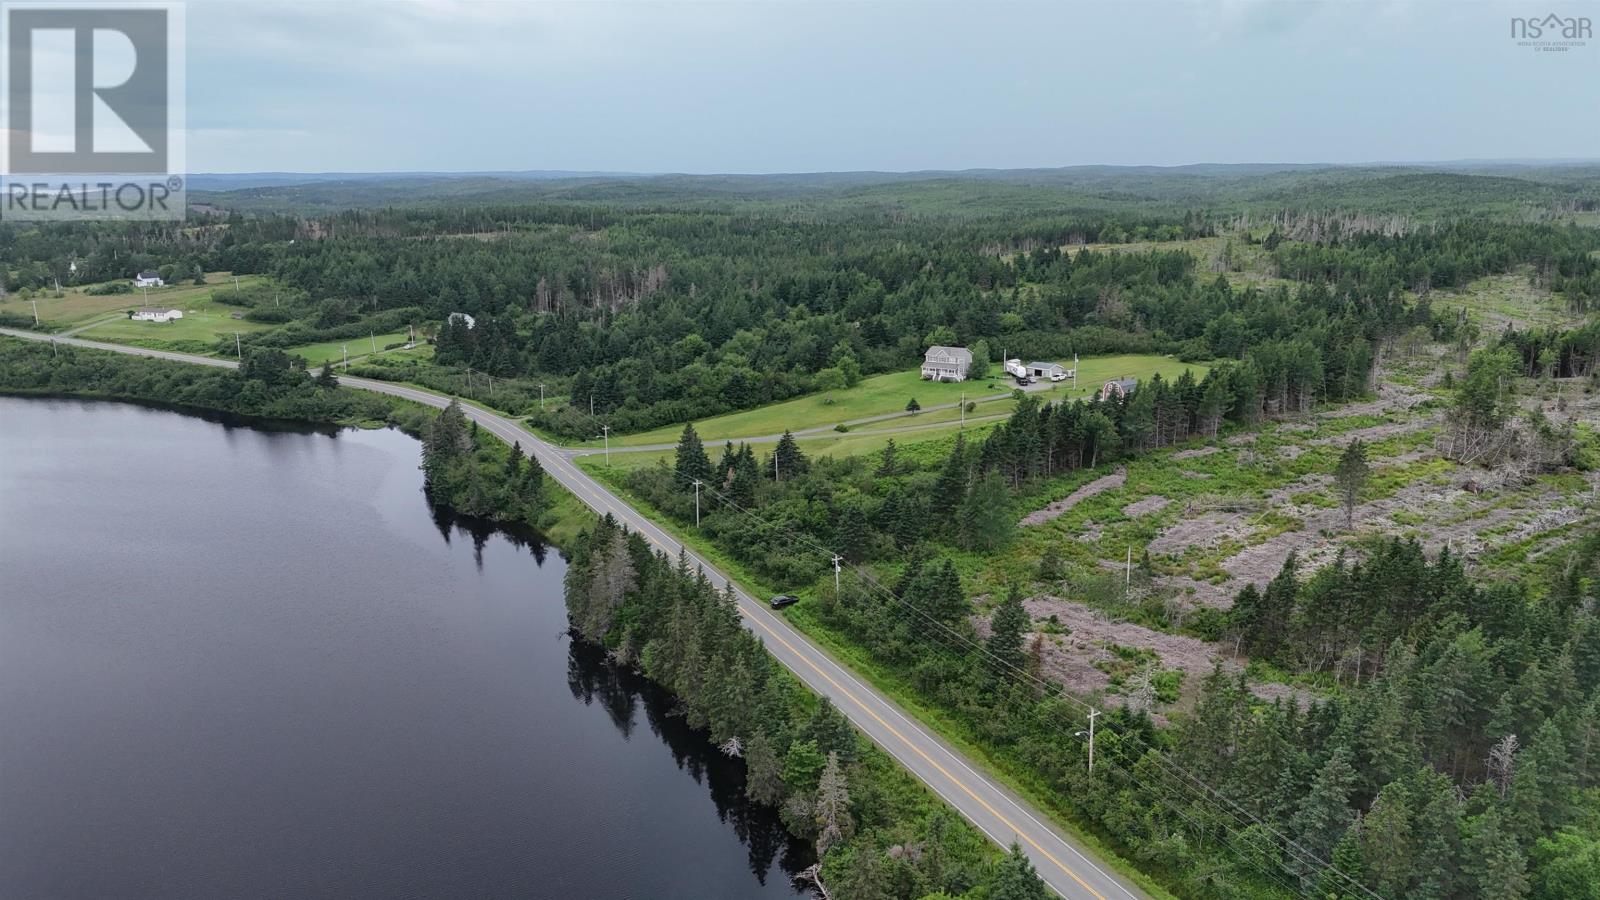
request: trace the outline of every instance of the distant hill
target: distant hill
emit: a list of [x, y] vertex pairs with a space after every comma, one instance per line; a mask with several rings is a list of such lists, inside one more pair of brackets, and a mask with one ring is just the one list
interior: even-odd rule
[[650, 174], [553, 171], [453, 173], [430, 172], [197, 174], [190, 178], [191, 203], [245, 211], [313, 212], [349, 208], [428, 205], [470, 206], [548, 203], [659, 209], [744, 209], [821, 213], [871, 209], [894, 214], [954, 214], [981, 216], [1023, 212], [1159, 214], [1176, 210], [1269, 211], [1288, 208], [1348, 209], [1426, 217], [1456, 214], [1522, 215], [1528, 212], [1590, 210], [1600, 207], [1600, 162], [1460, 161], [1425, 165], [1205, 164], [1174, 167], [1083, 166], [1047, 169], [746, 174]]

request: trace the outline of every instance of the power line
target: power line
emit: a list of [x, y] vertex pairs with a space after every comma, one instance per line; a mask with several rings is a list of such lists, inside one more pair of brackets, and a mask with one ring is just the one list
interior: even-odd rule
[[[1137, 744], [1149, 759], [1201, 801], [1214, 806], [1240, 827], [1258, 826], [1282, 844], [1283, 851], [1300, 865], [1310, 869], [1330, 871], [1355, 889], [1374, 898], [1380, 897], [1362, 884], [1269, 825], [1231, 799], [1172, 761], [1163, 751], [1151, 746], [1138, 734], [1121, 734], [1111, 731], [1119, 740]], [[918, 615], [974, 652], [986, 658], [1019, 681], [1033, 683], [1042, 697], [1049, 696], [1064, 700], [1087, 711], [1093, 711], [1092, 705], [1066, 692], [1064, 687], [1034, 675], [991, 653], [988, 648], [933, 617], [920, 607], [901, 598], [879, 582], [861, 566], [852, 564], [851, 573], [869, 589], [888, 598], [898, 605]], [[731, 498], [708, 485], [708, 489], [731, 508], [760, 524], [772, 527], [773, 523], [744, 508]], [[790, 526], [783, 529], [791, 543], [803, 544], [831, 559], [836, 554], [804, 535], [796, 534]], [[1145, 786], [1124, 767], [1123, 772], [1138, 785]], [[1240, 853], [1241, 858], [1252, 860], [1250, 853]], [[1292, 877], [1301, 878], [1300, 873], [1288, 872]], [[1231, 840], [1224, 840], [1237, 849]]]

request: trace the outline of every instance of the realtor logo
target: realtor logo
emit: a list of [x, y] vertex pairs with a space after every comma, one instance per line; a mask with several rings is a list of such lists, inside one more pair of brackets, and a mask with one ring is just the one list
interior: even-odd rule
[[8, 111], [4, 192], [0, 196], [0, 218], [27, 219], [132, 218], [182, 218], [184, 210], [182, 104], [182, 7], [175, 4], [128, 4], [111, 7], [7, 6], [4, 14]]

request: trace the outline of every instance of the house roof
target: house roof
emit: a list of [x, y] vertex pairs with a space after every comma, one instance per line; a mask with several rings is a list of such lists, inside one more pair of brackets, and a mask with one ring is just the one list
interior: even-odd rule
[[158, 272], [152, 271], [144, 271], [139, 273], [138, 277], [142, 279], [152, 279], [160, 277]]
[[971, 351], [963, 347], [954, 347], [935, 345], [929, 347], [925, 354], [925, 360], [936, 354], [963, 359], [970, 361], [971, 357]]
[[1057, 368], [1065, 369], [1061, 364], [1053, 362], [1036, 362], [1038, 361], [1027, 364], [1029, 368], [1038, 368], [1042, 369]]
[[140, 314], [158, 314], [178, 312], [177, 309], [163, 306], [159, 307], [155, 306], [141, 306], [135, 311]]
[[1133, 377], [1125, 377], [1121, 378], [1108, 380], [1107, 385], [1115, 384], [1124, 389], [1132, 389], [1137, 387], [1138, 379]]

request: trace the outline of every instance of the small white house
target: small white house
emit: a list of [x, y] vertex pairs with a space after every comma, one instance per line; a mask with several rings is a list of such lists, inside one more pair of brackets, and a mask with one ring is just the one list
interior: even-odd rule
[[157, 272], [151, 271], [146, 271], [138, 274], [133, 281], [134, 287], [139, 288], [160, 287], [164, 286], [164, 281]]
[[475, 318], [468, 314], [460, 312], [454, 312], [449, 315], [447, 321], [451, 324], [461, 324], [472, 330], [475, 326]]
[[163, 307], [141, 307], [130, 313], [130, 319], [137, 321], [145, 321], [161, 323], [165, 323], [183, 318], [183, 312], [179, 309]]

